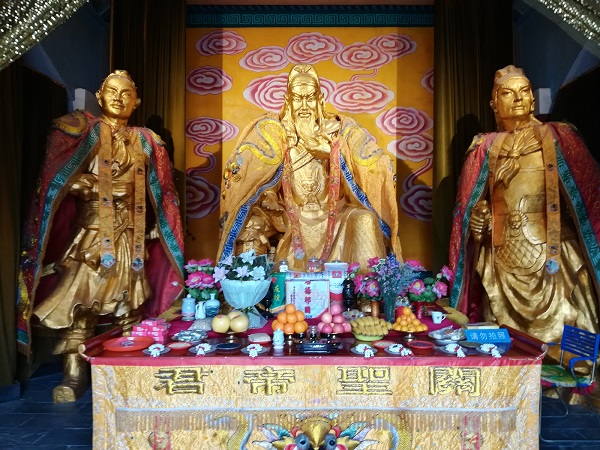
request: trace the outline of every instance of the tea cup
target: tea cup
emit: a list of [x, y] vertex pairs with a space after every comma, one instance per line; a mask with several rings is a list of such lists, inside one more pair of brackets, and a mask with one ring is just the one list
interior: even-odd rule
[[446, 319], [446, 315], [443, 313], [439, 311], [432, 311], [431, 314], [432, 320], [435, 324], [439, 324], [443, 322], [442, 321]]

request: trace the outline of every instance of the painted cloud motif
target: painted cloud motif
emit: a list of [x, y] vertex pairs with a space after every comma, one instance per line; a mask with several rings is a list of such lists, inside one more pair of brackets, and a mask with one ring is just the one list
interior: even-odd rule
[[331, 59], [344, 48], [343, 43], [336, 37], [324, 35], [318, 32], [302, 33], [293, 37], [289, 40], [285, 50], [287, 56], [290, 61], [295, 64], [314, 64], [318, 62]]
[[248, 70], [256, 72], [281, 70], [286, 67], [290, 62], [287, 57], [284, 48], [277, 46], [266, 46], [255, 50], [249, 51], [240, 61], [240, 66]]
[[242, 52], [247, 46], [244, 37], [233, 31], [215, 30], [203, 36], [196, 44], [197, 51], [203, 56], [210, 56], [223, 54], [232, 55]]
[[209, 66], [203, 66], [194, 69], [186, 76], [186, 87], [187, 91], [201, 95], [218, 94], [230, 90], [233, 82], [232, 79], [222, 68]]

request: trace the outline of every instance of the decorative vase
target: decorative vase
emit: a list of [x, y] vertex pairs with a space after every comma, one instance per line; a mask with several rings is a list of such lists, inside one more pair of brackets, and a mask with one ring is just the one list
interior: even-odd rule
[[397, 297], [395, 293], [383, 293], [383, 305], [385, 318], [387, 322], [394, 323], [395, 321], [395, 317], [396, 303]]
[[423, 317], [423, 311], [424, 303], [426, 302], [419, 301], [415, 301], [417, 302], [413, 302], [412, 304], [414, 308], [414, 312], [415, 316], [419, 319], [422, 319]]
[[215, 316], [219, 313], [220, 305], [221, 307], [220, 301], [216, 298], [216, 294], [215, 293], [211, 293], [210, 298], [209, 300], [204, 301], [204, 308], [206, 317], [210, 318]]
[[374, 301], [374, 300], [370, 302], [371, 306], [371, 316], [377, 318], [379, 317], [380, 309], [380, 302], [378, 301]]
[[348, 311], [355, 307], [356, 302], [356, 298], [354, 281], [348, 278], [343, 281], [342, 286], [342, 293], [343, 303], [345, 307]]
[[259, 328], [265, 325], [267, 321], [258, 311], [255, 306], [264, 298], [267, 293], [271, 282], [271, 278], [263, 280], [250, 280], [246, 281], [225, 279], [220, 281], [224, 296], [227, 303], [236, 309], [243, 310], [247, 310], [247, 315], [250, 320], [250, 324], [249, 328]]

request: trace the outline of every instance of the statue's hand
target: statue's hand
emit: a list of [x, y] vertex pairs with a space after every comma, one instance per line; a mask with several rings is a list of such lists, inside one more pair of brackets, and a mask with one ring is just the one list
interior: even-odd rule
[[159, 238], [159, 233], [158, 228], [159, 227], [155, 226], [147, 233], [146, 238], [146, 239], [150, 240]]
[[72, 183], [70, 188], [70, 192], [78, 196], [86, 201], [93, 198], [93, 194], [98, 192], [98, 184], [96, 179], [94, 175], [90, 174], [82, 174]]
[[130, 143], [130, 133], [128, 128], [122, 128], [116, 132], [113, 137], [115, 143], [120, 144], [129, 145]]
[[483, 239], [484, 233], [488, 234], [487, 233], [489, 229], [491, 218], [491, 211], [488, 202], [485, 200], [481, 200], [474, 206], [471, 213], [470, 226], [471, 230], [476, 241], [480, 241]]
[[280, 215], [284, 213], [284, 208], [280, 204], [273, 196], [265, 196], [261, 203], [261, 208], [267, 211], [271, 212], [276, 215]]

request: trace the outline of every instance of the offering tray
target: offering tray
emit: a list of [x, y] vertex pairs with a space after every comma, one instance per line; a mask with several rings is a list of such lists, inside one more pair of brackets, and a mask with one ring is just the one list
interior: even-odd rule
[[339, 348], [340, 342], [336, 341], [329, 341], [326, 339], [322, 339], [315, 341], [305, 341], [296, 345], [296, 349], [299, 354], [336, 354]]

